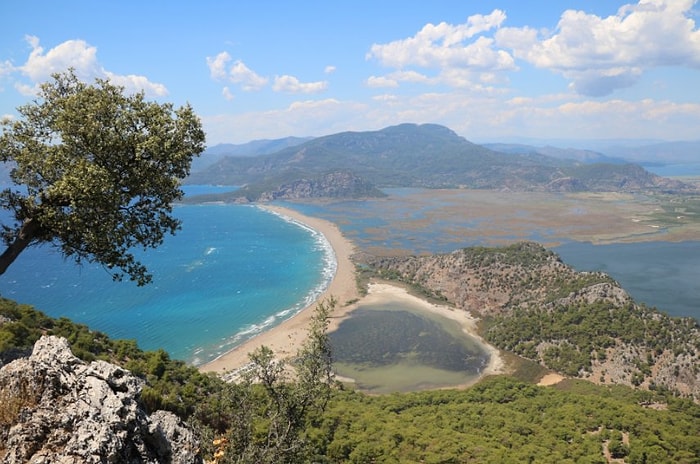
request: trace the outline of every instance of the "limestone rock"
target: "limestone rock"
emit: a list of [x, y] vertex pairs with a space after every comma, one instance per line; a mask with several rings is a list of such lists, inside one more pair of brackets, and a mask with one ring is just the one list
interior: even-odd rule
[[8, 464], [23, 463], [202, 463], [195, 434], [178, 418], [169, 412], [159, 411], [147, 416], [139, 397], [144, 382], [118, 366], [102, 361], [97, 361], [87, 364], [73, 355], [67, 340], [54, 336], [44, 336], [36, 344], [30, 357], [16, 360], [0, 368], [0, 461]]

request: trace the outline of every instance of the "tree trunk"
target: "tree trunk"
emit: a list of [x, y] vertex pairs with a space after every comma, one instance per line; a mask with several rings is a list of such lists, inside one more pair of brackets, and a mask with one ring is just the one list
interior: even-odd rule
[[40, 225], [34, 220], [30, 218], [25, 220], [20, 229], [18, 235], [13, 242], [9, 245], [5, 251], [0, 257], [0, 275], [4, 274], [7, 269], [15, 260], [23, 250], [27, 248], [36, 237], [40, 229]]

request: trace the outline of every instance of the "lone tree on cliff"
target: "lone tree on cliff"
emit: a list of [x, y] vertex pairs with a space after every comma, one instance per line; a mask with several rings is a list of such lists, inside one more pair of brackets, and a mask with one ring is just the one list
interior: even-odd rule
[[154, 248], [161, 244], [166, 233], [175, 234], [181, 223], [172, 216], [172, 203], [182, 197], [180, 182], [189, 174], [192, 158], [203, 152], [205, 136], [199, 119], [188, 104], [175, 110], [172, 105], [145, 101], [143, 92], [125, 96], [124, 89], [98, 78], [92, 86], [81, 82], [71, 70], [54, 76], [52, 81], [43, 84], [36, 101], [18, 108], [21, 117], [14, 121], [3, 121], [0, 137], [0, 160], [12, 166], [10, 177], [14, 185], [0, 192], [0, 206], [12, 212], [11, 224], [2, 224], [2, 236], [7, 248], [0, 258], [0, 274], [4, 273], [20, 253], [29, 246], [47, 242], [78, 263], [83, 261], [100, 263], [119, 281], [126, 275], [140, 285], [150, 282], [151, 276], [130, 251], [133, 247]]

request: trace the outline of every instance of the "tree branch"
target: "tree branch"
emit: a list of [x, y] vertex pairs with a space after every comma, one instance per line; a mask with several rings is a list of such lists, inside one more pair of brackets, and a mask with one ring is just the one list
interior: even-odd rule
[[28, 247], [34, 239], [38, 237], [41, 227], [34, 219], [29, 218], [24, 221], [15, 240], [10, 244], [2, 255], [0, 255], [0, 275], [4, 274], [8, 267], [12, 264], [22, 251]]

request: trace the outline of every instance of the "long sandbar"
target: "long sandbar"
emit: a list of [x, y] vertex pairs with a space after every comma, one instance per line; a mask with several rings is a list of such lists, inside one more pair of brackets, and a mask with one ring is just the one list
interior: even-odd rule
[[338, 303], [330, 319], [329, 331], [335, 330], [341, 322], [347, 318], [353, 310], [364, 304], [369, 305], [405, 302], [424, 310], [458, 322], [465, 333], [482, 341], [485, 349], [489, 352], [490, 360], [482, 375], [498, 374], [504, 371], [504, 363], [497, 349], [480, 339], [476, 327], [477, 320], [467, 312], [441, 305], [436, 305], [410, 294], [405, 288], [387, 283], [370, 283], [367, 295], [360, 299], [355, 276], [355, 267], [351, 259], [356, 250], [354, 244], [344, 236], [334, 223], [321, 219], [307, 216], [289, 208], [266, 205], [265, 208], [274, 213], [291, 218], [323, 234], [333, 249], [337, 263], [336, 272], [327, 289], [322, 293], [317, 301], [305, 308], [293, 317], [243, 343], [231, 351], [208, 363], [200, 366], [200, 370], [205, 372], [230, 373], [235, 372], [249, 363], [248, 353], [264, 345], [271, 349], [279, 360], [294, 356], [307, 338], [309, 323], [317, 303], [333, 297]]

